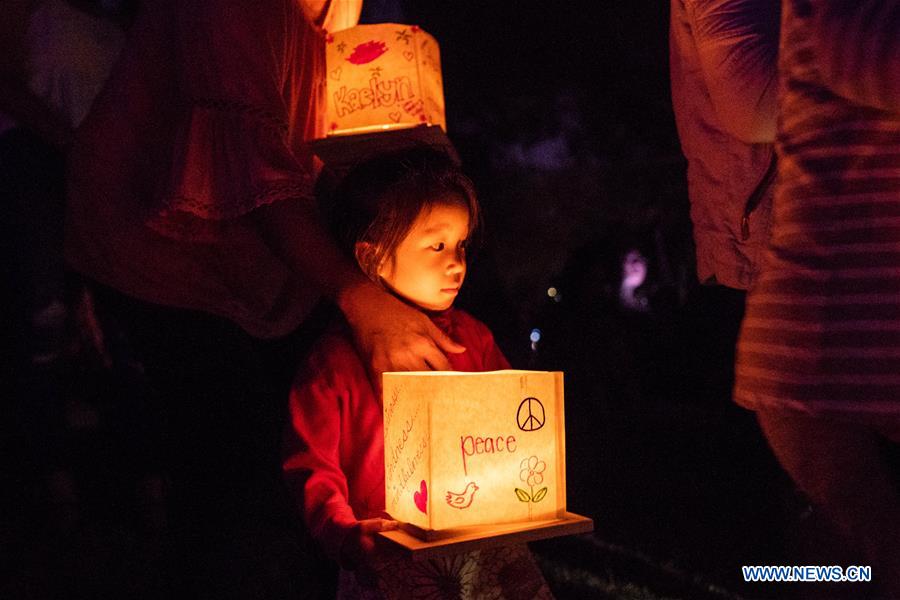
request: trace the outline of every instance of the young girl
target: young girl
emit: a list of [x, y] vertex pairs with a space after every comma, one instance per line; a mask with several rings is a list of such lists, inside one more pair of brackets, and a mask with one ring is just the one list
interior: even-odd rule
[[[309, 530], [328, 555], [341, 565], [338, 596], [349, 598], [476, 597], [493, 598], [550, 598], [550, 592], [525, 545], [472, 552], [449, 558], [414, 563], [397, 557], [387, 558], [375, 551], [375, 533], [397, 527], [385, 512], [382, 402], [354, 348], [349, 328], [343, 323], [332, 327], [317, 343], [297, 378], [290, 397], [291, 422], [284, 471], [298, 498]], [[484, 371], [510, 368], [486, 326], [468, 314], [452, 307], [466, 274], [466, 248], [479, 222], [479, 209], [471, 182], [444, 154], [424, 150], [414, 150], [373, 160], [351, 171], [335, 194], [336, 211], [333, 221], [340, 240], [370, 278], [406, 302], [425, 312], [440, 329], [467, 350], [447, 356], [454, 371]]]

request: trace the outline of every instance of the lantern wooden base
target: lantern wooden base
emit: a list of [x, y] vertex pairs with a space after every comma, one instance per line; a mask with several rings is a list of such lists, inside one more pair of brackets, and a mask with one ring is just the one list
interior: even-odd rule
[[416, 126], [332, 136], [312, 141], [309, 145], [313, 152], [332, 170], [341, 173], [365, 160], [384, 154], [420, 147], [427, 147], [447, 153], [453, 161], [459, 164], [460, 160], [450, 140], [439, 126], [420, 125]]
[[566, 512], [562, 518], [534, 522], [468, 527], [449, 532], [446, 537], [429, 541], [423, 540], [403, 530], [397, 530], [379, 533], [383, 538], [399, 548], [414, 560], [426, 560], [432, 558], [459, 554], [470, 551], [533, 541], [550, 538], [589, 532], [593, 531], [593, 520], [574, 513]]

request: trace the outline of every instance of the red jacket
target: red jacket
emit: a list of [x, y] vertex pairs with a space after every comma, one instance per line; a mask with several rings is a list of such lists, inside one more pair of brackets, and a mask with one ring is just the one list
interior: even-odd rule
[[[301, 504], [301, 510], [310, 531], [331, 557], [337, 559], [345, 536], [358, 520], [382, 516], [385, 506], [382, 398], [376, 398], [365, 368], [354, 347], [348, 330], [345, 326], [324, 335], [317, 343], [297, 377], [290, 395], [290, 423], [286, 443], [285, 476]], [[452, 308], [432, 317], [433, 322], [455, 341], [465, 346], [467, 352], [447, 355], [454, 371], [489, 371], [509, 368], [509, 364], [495, 343], [492, 335], [485, 325], [464, 311]]]

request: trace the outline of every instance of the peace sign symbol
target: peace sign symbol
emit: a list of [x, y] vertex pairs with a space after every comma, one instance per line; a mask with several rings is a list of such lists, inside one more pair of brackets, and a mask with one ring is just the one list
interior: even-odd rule
[[520, 430], [528, 432], [537, 431], [543, 427], [546, 419], [544, 405], [536, 398], [530, 397], [523, 400], [518, 407], [517, 416], [517, 423]]

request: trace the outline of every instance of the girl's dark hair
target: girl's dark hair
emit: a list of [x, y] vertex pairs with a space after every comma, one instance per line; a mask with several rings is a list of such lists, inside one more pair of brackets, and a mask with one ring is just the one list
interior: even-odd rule
[[[331, 228], [343, 250], [358, 261], [363, 271], [374, 281], [378, 281], [378, 269], [385, 259], [389, 258], [409, 232], [421, 211], [439, 204], [458, 204], [468, 209], [470, 244], [480, 225], [480, 210], [472, 182], [451, 159], [447, 154], [428, 148], [418, 148], [380, 156], [357, 165], [344, 178], [326, 202], [325, 210], [329, 217]], [[357, 242], [369, 242], [368, 251], [359, 255], [355, 252]]]

